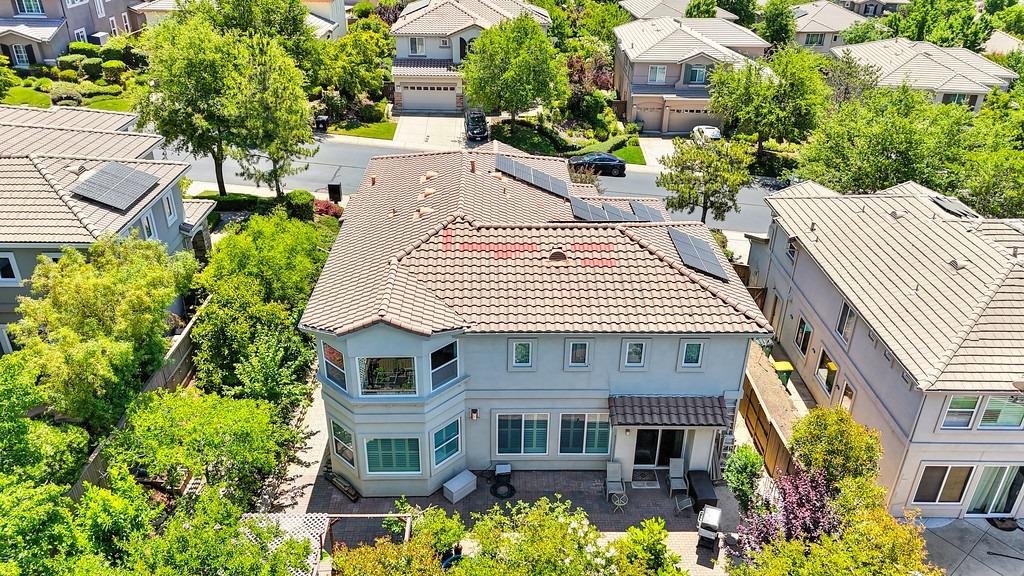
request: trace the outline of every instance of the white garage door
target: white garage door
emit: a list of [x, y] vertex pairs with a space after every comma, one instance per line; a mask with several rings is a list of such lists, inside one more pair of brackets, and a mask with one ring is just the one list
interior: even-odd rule
[[663, 107], [656, 105], [636, 105], [634, 109], [635, 110], [634, 121], [638, 123], [643, 123], [642, 130], [645, 132], [659, 132], [661, 129]]
[[447, 111], [456, 111], [456, 85], [440, 85], [412, 84], [402, 86], [402, 110]]
[[685, 133], [689, 133], [696, 125], [717, 125], [717, 119], [711, 115], [705, 110], [683, 109], [670, 109], [668, 127], [668, 132]]

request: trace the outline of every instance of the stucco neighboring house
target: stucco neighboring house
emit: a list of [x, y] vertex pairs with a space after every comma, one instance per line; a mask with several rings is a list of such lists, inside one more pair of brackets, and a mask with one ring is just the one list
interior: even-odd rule
[[842, 195], [808, 181], [766, 197], [774, 216], [767, 245], [752, 244], [752, 249], [767, 253], [750, 256], [763, 268], [756, 276], [766, 293], [764, 310], [775, 327], [778, 339], [819, 406], [843, 406], [858, 421], [880, 432], [884, 451], [879, 482], [888, 490], [890, 512], [899, 515], [907, 508], [920, 508], [924, 515], [941, 517], [984, 516], [1019, 517], [1024, 473], [1024, 221], [983, 219], [959, 202], [911, 182], [869, 195]]
[[834, 47], [841, 46], [845, 44], [840, 34], [855, 24], [866, 21], [867, 19], [828, 0], [817, 0], [817, 1], [793, 6], [796, 24], [796, 31], [794, 41], [797, 45], [821, 53], [827, 53]]
[[903, 6], [909, 5], [912, 0], [839, 0], [843, 7], [863, 16], [871, 17], [876, 16], [881, 16], [885, 14], [898, 11]]
[[[637, 19], [646, 19], [666, 17], [684, 17], [691, 0], [620, 0], [619, 5]], [[735, 22], [738, 18], [735, 14], [717, 6], [715, 17]]]
[[8, 57], [13, 67], [26, 67], [38, 63], [55, 64], [56, 58], [66, 52], [68, 44], [73, 41], [87, 41], [103, 45], [110, 36], [137, 31], [141, 26], [141, 21], [128, 9], [138, 0], [13, 0], [9, 2], [0, 2], [0, 53]]
[[319, 378], [330, 428], [332, 467], [366, 496], [429, 495], [466, 468], [477, 472], [505, 462], [517, 470], [604, 470], [609, 459], [621, 462], [625, 481], [644, 477], [678, 457], [692, 470], [716, 470], [725, 433], [731, 432], [750, 339], [770, 336], [771, 329], [702, 223], [671, 221], [657, 198], [600, 196], [594, 186], [572, 184], [565, 159], [531, 156], [503, 144], [493, 143], [472, 150], [374, 157], [368, 165], [358, 193], [352, 196], [338, 237], [299, 325], [317, 339]]
[[483, 30], [526, 13], [535, 19], [546, 32], [551, 23], [550, 15], [543, 9], [519, 0], [418, 0], [407, 5], [390, 30], [396, 41], [396, 56], [393, 62], [392, 75], [395, 85], [394, 110], [399, 111], [430, 111], [453, 112], [463, 110], [465, 105], [462, 78], [457, 68], [468, 52], [470, 46]]
[[926, 41], [913, 41], [903, 38], [895, 38], [833, 48], [831, 52], [838, 57], [847, 52], [860, 63], [876, 67], [879, 72], [879, 85], [897, 87], [905, 84], [912, 88], [933, 93], [936, 102], [964, 104], [975, 111], [979, 111], [987, 94], [994, 89], [1005, 90], [1019, 77], [1016, 73], [970, 50], [963, 48], [943, 48]]
[[986, 54], [1003, 55], [1011, 53], [1009, 52], [1024, 50], [1024, 41], [1001, 30], [993, 30], [992, 34], [982, 47], [982, 52]]
[[[303, 4], [309, 11], [305, 18], [306, 24], [312, 28], [315, 36], [322, 39], [333, 39], [343, 36], [347, 31], [347, 25], [344, 0], [303, 0]], [[178, 0], [151, 0], [131, 6], [131, 10], [138, 16], [143, 23], [152, 26], [165, 19], [178, 8]]]
[[136, 230], [140, 237], [161, 240], [169, 251], [192, 250], [201, 258], [210, 247], [206, 218], [215, 203], [204, 200], [182, 200], [178, 182], [188, 169], [188, 164], [152, 160], [154, 150], [163, 140], [158, 136], [121, 130], [138, 119], [134, 115], [72, 108], [32, 109], [0, 105], [0, 355], [11, 352], [13, 344], [7, 334], [7, 325], [16, 320], [17, 297], [29, 293], [23, 282], [30, 278], [40, 256], [59, 257], [63, 247], [85, 248], [102, 235], [111, 233], [127, 235]]
[[637, 20], [614, 28], [617, 41], [614, 56], [614, 86], [622, 100], [626, 100], [626, 121], [641, 123], [644, 132], [687, 133], [696, 125], [719, 125], [721, 121], [708, 112], [710, 97], [708, 86], [711, 71], [716, 66], [746, 65], [752, 58], [762, 57], [769, 44], [751, 31], [732, 22], [717, 18], [664, 18]]

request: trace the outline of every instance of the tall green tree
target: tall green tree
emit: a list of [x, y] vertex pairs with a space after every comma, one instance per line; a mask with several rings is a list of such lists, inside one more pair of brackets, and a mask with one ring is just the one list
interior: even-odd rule
[[11, 88], [19, 85], [19, 78], [12, 68], [9, 67], [10, 62], [8, 57], [0, 55], [0, 99], [3, 99]]
[[722, 67], [711, 74], [711, 111], [720, 115], [741, 134], [756, 135], [759, 156], [762, 151], [764, 142], [770, 140], [800, 142], [814, 129], [828, 105], [831, 92], [821, 73], [824, 59], [816, 54], [793, 47], [778, 49], [767, 62], [763, 60], [740, 67]]
[[805, 470], [822, 471], [829, 486], [836, 487], [843, 480], [851, 478], [864, 478], [872, 480], [876, 477], [882, 452], [879, 433], [856, 422], [846, 410], [840, 407], [813, 409], [794, 424], [789, 448], [794, 457]]
[[872, 18], [861, 22], [855, 23], [841, 33], [841, 36], [845, 44], [849, 45], [892, 38], [894, 35], [893, 31], [881, 23], [879, 19]]
[[719, 0], [718, 6], [737, 16], [736, 23], [742, 26], [750, 28], [755, 24], [758, 7], [756, 0]]
[[525, 14], [515, 19], [506, 21], [483, 32], [464, 61], [462, 69], [467, 99], [474, 105], [489, 109], [499, 109], [510, 113], [514, 124], [517, 115], [538, 105], [547, 105], [568, 96], [568, 82], [565, 62], [537, 22]]
[[776, 47], [785, 46], [791, 43], [795, 36], [796, 26], [795, 17], [790, 0], [768, 0], [764, 7], [761, 22], [757, 24], [755, 30], [762, 38]]
[[146, 490], [136, 482], [129, 470], [123, 465], [115, 465], [108, 468], [109, 488], [102, 488], [88, 484], [75, 512], [74, 527], [82, 546], [88, 552], [102, 556], [115, 565], [121, 565], [127, 562], [129, 555], [151, 534], [153, 523], [161, 513], [163, 507], [151, 504]]
[[908, 6], [884, 18], [884, 24], [893, 31], [895, 35], [918, 41], [925, 40], [941, 46], [952, 47], [962, 47], [977, 51], [990, 36], [993, 28], [991, 18], [986, 12], [979, 15], [972, 0], [916, 0]]
[[365, 22], [382, 22], [377, 16], [359, 20], [349, 29], [349, 33], [337, 40], [321, 43], [320, 48], [320, 64], [314, 67], [314, 84], [336, 90], [346, 102], [354, 102], [365, 93], [378, 88], [382, 85], [387, 73], [387, 65], [394, 52], [394, 41], [386, 27], [383, 33], [376, 29], [361, 29], [358, 25]]
[[229, 88], [225, 99], [230, 115], [238, 118], [244, 135], [244, 147], [238, 147], [236, 156], [242, 169], [241, 174], [248, 179], [273, 187], [278, 197], [283, 196], [282, 178], [304, 171], [309, 164], [295, 165], [295, 158], [313, 156], [318, 149], [313, 143], [311, 110], [303, 88], [303, 74], [274, 38], [258, 35], [244, 40], [238, 64], [228, 82]]
[[701, 212], [701, 222], [706, 222], [709, 212], [716, 220], [722, 220], [730, 211], [738, 211], [737, 195], [741, 188], [751, 180], [748, 168], [753, 159], [749, 144], [739, 139], [728, 141], [724, 139], [714, 140], [706, 144], [700, 144], [680, 138], [675, 138], [673, 153], [659, 160], [667, 169], [657, 177], [656, 184], [674, 193], [665, 201], [668, 208], [674, 210], [686, 210], [691, 214], [699, 208]]
[[64, 496], [65, 486], [47, 484], [36, 486], [8, 475], [0, 475], [0, 573], [18, 576], [51, 576], [53, 558], [76, 552], [77, 547], [71, 519], [70, 500]]
[[834, 108], [847, 101], [861, 98], [867, 92], [877, 87], [879, 75], [879, 71], [877, 67], [861, 63], [848, 52], [844, 52], [839, 58], [830, 59], [821, 69], [826, 83], [832, 91], [832, 102]]
[[995, 14], [1009, 7], [1017, 5], [1017, 0], [986, 0], [983, 7], [984, 11], [989, 14]]
[[993, 25], [998, 28], [1008, 33], [1016, 36], [1020, 36], [1024, 35], [1024, 5], [1019, 4], [1015, 4], [1004, 9], [993, 16]]
[[687, 7], [685, 14], [686, 18], [715, 18], [717, 5], [714, 0], [691, 0]]
[[145, 36], [151, 82], [139, 92], [133, 105], [140, 115], [140, 124], [150, 124], [175, 148], [198, 157], [210, 156], [213, 160], [219, 194], [226, 195], [223, 168], [232, 146], [244, 141], [237, 118], [230, 113], [230, 107], [226, 106], [226, 96], [231, 88], [230, 81], [238, 64], [239, 37], [235, 33], [218, 30], [205, 16], [169, 18]]

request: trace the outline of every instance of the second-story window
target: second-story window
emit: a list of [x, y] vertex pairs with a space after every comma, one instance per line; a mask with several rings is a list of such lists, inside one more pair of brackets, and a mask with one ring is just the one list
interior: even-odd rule
[[169, 194], [163, 197], [163, 207], [167, 224], [170, 226], [175, 223], [177, 218], [175, 204], [173, 197]]
[[441, 38], [440, 41], [440, 47], [443, 48], [449, 48], [450, 46], [450, 40], [447, 38]]
[[795, 260], [797, 249], [796, 244], [794, 240], [790, 240], [787, 242], [786, 253], [787, 257], [791, 260]]
[[663, 84], [665, 83], [667, 68], [665, 65], [651, 65], [649, 68], [649, 72], [648, 83], [653, 84]]
[[347, 390], [345, 367], [344, 358], [341, 352], [328, 344], [322, 343], [325, 373], [328, 380], [337, 385], [343, 390]]
[[19, 14], [27, 14], [40, 15], [45, 14], [41, 0], [17, 0], [16, 2]]
[[534, 340], [519, 339], [521, 340], [509, 340], [509, 368], [515, 370], [532, 370], [534, 367]]
[[570, 340], [568, 343], [568, 366], [572, 368], [584, 368], [589, 366], [589, 341], [574, 341]]
[[707, 67], [702, 64], [697, 64], [689, 66], [689, 74], [687, 80], [689, 84], [705, 84], [707, 77]]
[[358, 358], [361, 387], [361, 394], [366, 395], [415, 395], [417, 391], [414, 359], [410, 357], [397, 357], [393, 358]]
[[155, 227], [151, 213], [146, 213], [139, 222], [145, 239], [147, 240], [156, 238], [157, 236]]
[[953, 429], [968, 429], [972, 426], [973, 419], [979, 403], [979, 396], [971, 396], [959, 395], [957, 396], [952, 396], [943, 419], [942, 428]]
[[623, 365], [627, 368], [641, 368], [645, 366], [646, 356], [646, 341], [627, 341], [625, 344], [624, 360]]
[[827, 394], [831, 396], [834, 387], [838, 369], [837, 365], [830, 357], [827, 351], [823, 349], [815, 373], [817, 379]]
[[0, 286], [19, 286], [21, 282], [21, 278], [13, 252], [7, 252], [5, 253], [0, 253]]
[[420, 37], [413, 37], [409, 39], [410, 55], [415, 56], [425, 56], [424, 38]]
[[704, 343], [700, 341], [684, 341], [681, 342], [680, 361], [681, 368], [698, 368], [702, 365], [703, 349]]
[[809, 344], [813, 333], [813, 329], [809, 323], [802, 317], [800, 318], [795, 336], [795, 342], [802, 355], [806, 355], [809, 348]]
[[432, 352], [430, 357], [431, 365], [431, 379], [432, 389], [436, 389], [455, 379], [458, 374], [458, 353], [457, 342], [453, 342]]
[[1002, 397], [992, 397], [988, 399], [979, 424], [979, 429], [1019, 429], [1024, 422], [1024, 405], [1012, 401], [1008, 398]]
[[842, 305], [841, 310], [837, 324], [836, 329], [837, 334], [841, 337], [843, 341], [849, 343], [851, 338], [853, 329], [856, 319], [856, 314], [850, 305], [844, 301]]

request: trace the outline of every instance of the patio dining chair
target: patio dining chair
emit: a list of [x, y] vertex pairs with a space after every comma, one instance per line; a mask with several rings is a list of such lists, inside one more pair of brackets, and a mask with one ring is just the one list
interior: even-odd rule
[[616, 461], [609, 461], [606, 467], [606, 499], [612, 494], [625, 494], [625, 486], [622, 477], [622, 468], [620, 463]]
[[688, 509], [692, 510], [694, 503], [693, 499], [691, 497], [682, 495], [678, 495], [674, 497], [675, 507], [675, 515], [678, 516], [682, 512]]
[[671, 458], [669, 461], [668, 486], [669, 495], [670, 497], [677, 491], [688, 492], [688, 484], [685, 478], [684, 470], [683, 459], [679, 458]]

